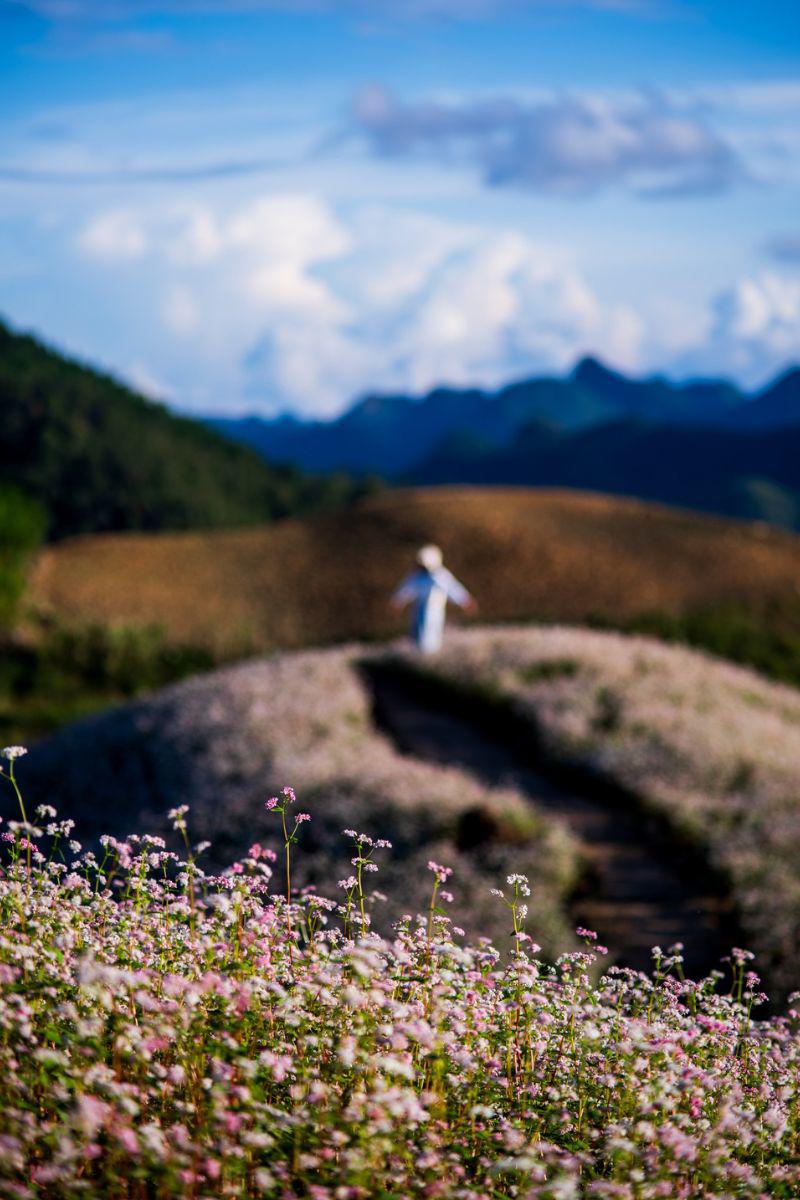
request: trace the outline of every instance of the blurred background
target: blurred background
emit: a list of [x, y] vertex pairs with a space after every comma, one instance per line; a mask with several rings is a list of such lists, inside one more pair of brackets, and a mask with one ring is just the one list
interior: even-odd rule
[[[771, 531], [800, 527], [800, 15], [791, 0], [762, 5], [744, 0], [117, 0], [1, 0], [0, 18], [0, 479], [3, 485], [0, 618], [11, 642], [0, 686], [0, 726], [32, 736], [93, 705], [221, 659], [271, 648], [386, 635], [401, 628], [383, 602], [420, 541], [438, 540], [483, 604], [483, 619], [599, 620], [696, 641], [792, 680], [800, 673], [796, 543]], [[646, 500], [769, 523], [756, 531], [588, 497], [475, 489], [555, 487]], [[246, 528], [248, 534], [117, 540], [92, 534]]]

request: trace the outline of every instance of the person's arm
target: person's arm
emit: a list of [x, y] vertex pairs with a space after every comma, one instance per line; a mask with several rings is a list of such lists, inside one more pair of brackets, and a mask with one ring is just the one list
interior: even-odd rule
[[467, 611], [476, 608], [475, 601], [465, 587], [445, 568], [441, 568], [441, 572], [437, 574], [437, 580], [449, 599], [458, 606]]
[[417, 595], [416, 574], [412, 574], [405, 579], [394, 592], [390, 601], [393, 608], [400, 609], [415, 599]]

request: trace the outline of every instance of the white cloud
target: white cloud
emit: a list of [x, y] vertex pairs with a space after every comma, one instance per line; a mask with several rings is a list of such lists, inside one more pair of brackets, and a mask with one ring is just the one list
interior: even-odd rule
[[[633, 311], [602, 305], [568, 258], [516, 232], [494, 232], [413, 212], [363, 206], [346, 222], [315, 196], [277, 194], [229, 209], [195, 205], [170, 210], [97, 214], [77, 239], [81, 252], [114, 261], [124, 292], [124, 271], [136, 262], [139, 323], [160, 315], [160, 326], [142, 337], [157, 347], [151, 371], [156, 378], [186, 379], [186, 393], [197, 407], [284, 407], [320, 415], [336, 411], [365, 389], [424, 389], [443, 382], [495, 385], [520, 372], [566, 369], [579, 353], [592, 350], [609, 353], [619, 365], [636, 367], [643, 332]], [[152, 302], [140, 293], [150, 280]]]
[[724, 191], [747, 177], [745, 170], [732, 146], [712, 128], [703, 115], [664, 97], [648, 95], [562, 95], [529, 101], [502, 95], [460, 101], [433, 99], [403, 102], [380, 84], [371, 84], [358, 93], [352, 111], [353, 126], [374, 153], [385, 157], [432, 156], [476, 164], [488, 185], [514, 187], [562, 195], [588, 195], [610, 186], [621, 186], [641, 195], [693, 195]]
[[79, 245], [86, 253], [95, 258], [108, 261], [128, 261], [141, 258], [149, 249], [147, 233], [141, 220], [135, 213], [121, 209], [101, 213], [84, 228], [79, 237]]
[[193, 294], [185, 285], [175, 285], [169, 288], [162, 307], [163, 317], [168, 328], [177, 334], [183, 336], [189, 336], [198, 332], [201, 324], [201, 313]]
[[741, 279], [718, 295], [712, 304], [709, 328], [701, 342], [684, 355], [681, 365], [690, 371], [722, 373], [738, 378], [747, 385], [760, 386], [789, 364], [800, 362], [800, 279], [765, 271], [758, 275]]
[[396, 208], [361, 206], [345, 218], [313, 194], [270, 194], [246, 203], [185, 206], [166, 210], [97, 214], [76, 241], [82, 253], [113, 259], [119, 296], [125, 296], [125, 271], [136, 271], [137, 341], [148, 348], [147, 369], [154, 378], [171, 380], [171, 395], [196, 409], [271, 412], [288, 409], [308, 415], [331, 415], [367, 390], [419, 392], [440, 384], [496, 386], [526, 374], [564, 371], [583, 353], [595, 353], [627, 371], [669, 367], [678, 371], [722, 373], [756, 384], [800, 356], [800, 282], [772, 272], [741, 281], [717, 298], [696, 323], [600, 298], [568, 253], [514, 231], [493, 230]]

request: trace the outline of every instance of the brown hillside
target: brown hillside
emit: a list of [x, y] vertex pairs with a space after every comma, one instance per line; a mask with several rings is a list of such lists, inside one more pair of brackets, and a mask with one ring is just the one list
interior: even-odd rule
[[800, 584], [800, 538], [766, 527], [707, 517], [625, 499], [555, 490], [446, 488], [387, 492], [347, 510], [240, 531], [148, 535], [130, 534], [81, 537], [45, 549], [32, 581], [33, 602], [67, 621], [158, 623], [171, 638], [211, 644], [220, 649], [294, 647], [389, 635], [402, 626], [386, 600], [422, 542], [435, 541], [443, 547], [448, 563], [473, 591], [479, 603], [482, 623], [526, 619], [580, 621], [595, 615], [617, 622], [651, 610], [677, 612], [720, 601], [739, 600], [755, 608], [774, 598], [797, 594]]

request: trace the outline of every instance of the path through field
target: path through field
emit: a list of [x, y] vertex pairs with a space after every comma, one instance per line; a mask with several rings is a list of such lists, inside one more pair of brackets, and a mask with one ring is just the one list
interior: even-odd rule
[[[507, 736], [479, 716], [448, 704], [437, 691], [435, 699], [417, 682], [374, 664], [367, 667], [364, 674], [372, 693], [375, 721], [403, 753], [428, 761], [457, 766], [472, 772], [490, 785], [510, 784], [529, 797], [537, 807], [560, 816], [578, 838], [588, 867], [582, 887], [572, 900], [572, 915], [576, 923], [598, 931], [600, 941], [609, 945], [611, 960], [624, 966], [647, 970], [652, 964], [651, 947], [683, 943], [686, 975], [695, 979], [715, 967], [735, 942], [729, 903], [714, 885], [713, 875], [677, 849], [642, 811], [603, 790], [566, 782], [554, 771], [522, 751], [512, 735]], [[535, 879], [530, 926], [535, 935]]]

